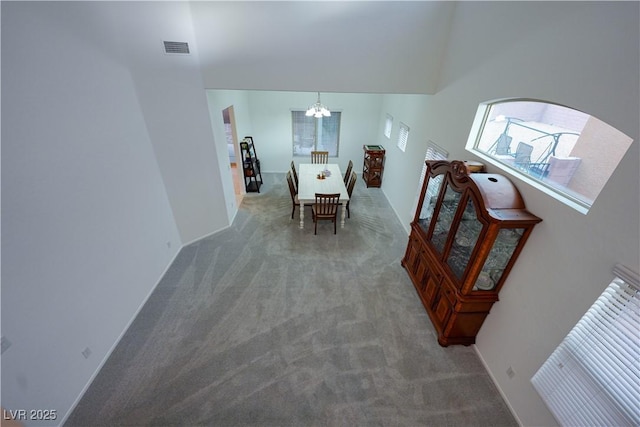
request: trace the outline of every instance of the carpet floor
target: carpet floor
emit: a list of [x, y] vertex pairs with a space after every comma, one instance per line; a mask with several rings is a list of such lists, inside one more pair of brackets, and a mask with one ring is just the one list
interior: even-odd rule
[[231, 227], [183, 248], [64, 425], [68, 426], [491, 426], [518, 426], [472, 347], [457, 346], [439, 347], [434, 329], [401, 263], [408, 237], [380, 189], [366, 187], [359, 178], [350, 206], [351, 216], [334, 236], [331, 221], [320, 222], [315, 236], [309, 207], [305, 212], [305, 229], [299, 230], [299, 212], [291, 219], [291, 202], [284, 174], [265, 174], [261, 193], [247, 193]]

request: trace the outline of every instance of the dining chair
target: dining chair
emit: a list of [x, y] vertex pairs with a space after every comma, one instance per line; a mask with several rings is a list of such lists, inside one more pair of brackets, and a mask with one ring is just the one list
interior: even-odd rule
[[[288, 170], [286, 178], [288, 183], [292, 204], [292, 209], [291, 218], [293, 220], [296, 207], [298, 207], [300, 203], [298, 197], [296, 189], [294, 185], [293, 179], [292, 176], [291, 171], [289, 171]], [[305, 204], [306, 207], [310, 204]]]
[[334, 225], [334, 234], [336, 234], [337, 228], [337, 216], [340, 193], [329, 194], [315, 193], [315, 202], [312, 207], [312, 213], [314, 224], [315, 222], [314, 234], [317, 234], [317, 225], [320, 220], [331, 220]]
[[291, 169], [293, 177], [293, 179], [295, 183], [296, 193], [299, 184], [298, 177], [295, 167], [295, 164], [293, 160], [291, 162]]
[[350, 160], [347, 167], [344, 177], [344, 182], [345, 186], [347, 186], [351, 175], [351, 173], [353, 166], [353, 162]]
[[352, 172], [351, 177], [347, 186], [347, 191], [349, 198], [347, 202], [346, 207], [348, 218], [350, 218], [350, 212], [349, 208], [352, 195], [355, 186], [357, 181], [357, 176], [356, 172]]
[[327, 151], [311, 151], [311, 163], [314, 164], [324, 164], [328, 163], [329, 152]]

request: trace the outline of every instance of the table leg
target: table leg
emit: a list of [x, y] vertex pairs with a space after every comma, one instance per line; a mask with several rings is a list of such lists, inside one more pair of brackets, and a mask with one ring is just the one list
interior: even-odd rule
[[304, 228], [304, 203], [302, 202], [300, 202], [300, 221], [299, 228], [302, 229]]
[[346, 213], [346, 204], [343, 204], [342, 208], [341, 217], [341, 228], [344, 228]]

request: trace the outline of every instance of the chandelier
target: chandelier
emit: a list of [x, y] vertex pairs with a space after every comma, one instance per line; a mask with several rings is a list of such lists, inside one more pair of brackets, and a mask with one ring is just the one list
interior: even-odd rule
[[305, 114], [307, 116], [313, 116], [317, 118], [320, 118], [324, 116], [327, 117], [331, 115], [330, 111], [320, 102], [320, 94], [318, 91], [318, 97], [317, 102], [309, 107]]

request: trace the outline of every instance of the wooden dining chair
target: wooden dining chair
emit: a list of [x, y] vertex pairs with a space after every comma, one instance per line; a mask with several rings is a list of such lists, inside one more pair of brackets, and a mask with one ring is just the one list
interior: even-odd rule
[[[354, 187], [355, 187], [357, 180], [357, 175], [354, 171], [353, 173], [352, 171], [350, 179], [348, 181], [347, 187], [347, 191], [349, 198], [347, 202], [345, 207], [347, 212], [347, 217], [350, 218], [350, 212], [349, 208], [352, 195]], [[340, 203], [338, 204], [341, 206], [344, 204]]]
[[347, 167], [344, 177], [344, 182], [345, 186], [347, 186], [350, 178], [353, 166], [353, 162], [350, 160]]
[[298, 176], [295, 168], [295, 164], [293, 160], [291, 162], [291, 169], [293, 177], [294, 183], [295, 181], [296, 193], [299, 184], [298, 180]]
[[349, 210], [351, 198], [352, 198], [353, 191], [357, 181], [357, 176], [356, 172], [351, 172], [351, 177], [347, 186], [347, 191], [349, 198], [346, 205], [347, 215], [349, 219], [350, 217], [350, 210]]
[[[300, 203], [296, 187], [295, 187], [291, 171], [289, 171], [286, 178], [288, 183], [290, 193], [292, 202], [292, 212], [291, 217], [293, 220], [294, 216], [296, 207], [299, 207]], [[305, 207], [314, 205], [311, 203], [305, 203], [304, 205]]]
[[295, 188], [291, 172], [289, 170], [286, 177], [288, 184], [292, 203], [292, 207], [291, 220], [292, 218], [293, 220], [296, 207], [299, 206], [299, 200], [297, 194], [296, 188]]
[[329, 194], [315, 193], [315, 202], [312, 207], [312, 213], [314, 224], [315, 222], [314, 234], [317, 234], [317, 225], [320, 220], [331, 220], [334, 225], [334, 234], [336, 234], [337, 228], [337, 216], [340, 193]]
[[328, 163], [329, 153], [328, 151], [311, 151], [311, 163], [314, 164], [324, 164]]

